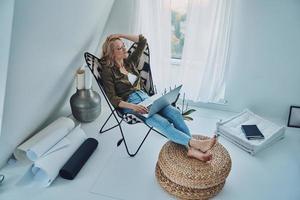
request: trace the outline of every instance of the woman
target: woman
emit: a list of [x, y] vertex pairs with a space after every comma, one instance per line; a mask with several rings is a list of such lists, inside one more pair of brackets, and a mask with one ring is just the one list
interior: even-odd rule
[[[155, 114], [148, 118], [146, 118], [138, 114], [146, 114], [148, 111], [146, 107], [137, 104], [149, 97], [142, 89], [144, 87], [137, 69], [138, 63], [146, 44], [146, 39], [141, 35], [133, 35], [115, 34], [108, 37], [104, 43], [102, 49], [102, 55], [101, 59], [104, 63], [102, 75], [104, 89], [110, 101], [115, 108], [121, 108], [126, 113], [133, 113], [139, 115], [142, 120], [147, 124], [156, 128], [169, 139], [174, 142], [185, 146], [188, 148], [187, 155], [189, 156], [205, 162], [211, 160], [213, 156], [207, 151], [212, 148], [216, 142], [216, 137], [205, 140], [201, 140], [193, 139], [187, 126], [184, 121], [182, 116], [178, 109], [170, 105], [161, 110], [159, 113]], [[137, 42], [137, 49], [129, 56], [121, 38], [129, 40], [133, 42]]]

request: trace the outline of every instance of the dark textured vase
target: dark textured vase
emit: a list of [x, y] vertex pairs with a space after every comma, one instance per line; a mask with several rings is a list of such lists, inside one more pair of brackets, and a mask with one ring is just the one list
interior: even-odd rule
[[70, 99], [70, 103], [73, 116], [79, 121], [82, 122], [90, 122], [94, 120], [100, 115], [101, 111], [101, 102], [100, 95], [96, 92], [91, 89], [83, 89], [79, 90], [77, 89], [76, 93], [72, 95]]

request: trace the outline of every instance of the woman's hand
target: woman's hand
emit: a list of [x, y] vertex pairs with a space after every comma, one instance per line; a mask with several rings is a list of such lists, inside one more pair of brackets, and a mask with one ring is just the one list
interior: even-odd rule
[[114, 38], [123, 38], [129, 40], [133, 42], [138, 42], [139, 40], [139, 35], [135, 35], [119, 34], [113, 34], [111, 35], [106, 39], [110, 40]]
[[131, 109], [136, 112], [140, 114], [144, 114], [148, 113], [148, 109], [145, 107], [144, 106], [131, 103], [124, 101], [120, 101], [119, 105], [117, 105], [121, 108], [126, 108]]
[[110, 40], [116, 38], [123, 38], [123, 34], [113, 34], [109, 36], [108, 39]]
[[130, 106], [132, 108], [129, 108], [136, 112], [140, 114], [147, 114], [148, 113], [148, 109], [145, 107], [141, 105], [133, 104]]

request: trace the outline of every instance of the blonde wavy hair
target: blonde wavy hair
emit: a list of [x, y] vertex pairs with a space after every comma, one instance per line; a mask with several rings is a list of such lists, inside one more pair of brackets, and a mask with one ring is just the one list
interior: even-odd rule
[[114, 64], [114, 46], [113, 42], [117, 40], [118, 40], [122, 41], [121, 40], [120, 38], [111, 38], [111, 40], [108, 36], [106, 40], [103, 44], [102, 47], [102, 52], [101, 61], [107, 66], [108, 66], [112, 67]]

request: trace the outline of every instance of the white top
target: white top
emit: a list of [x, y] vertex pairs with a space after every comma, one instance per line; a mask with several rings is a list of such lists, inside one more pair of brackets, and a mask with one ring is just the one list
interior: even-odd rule
[[127, 74], [129, 82], [133, 85], [136, 80], [137, 80], [137, 76], [131, 73], [129, 73]]

